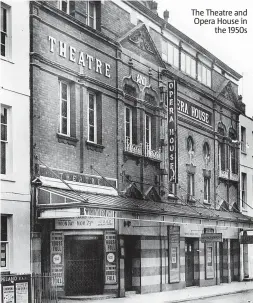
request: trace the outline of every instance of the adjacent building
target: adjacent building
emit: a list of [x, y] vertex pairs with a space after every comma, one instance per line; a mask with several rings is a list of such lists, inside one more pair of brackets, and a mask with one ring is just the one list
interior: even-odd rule
[[31, 140], [32, 170], [32, 240], [33, 272], [51, 272], [57, 279], [58, 293], [63, 296], [110, 293], [124, 297], [126, 290], [142, 293], [176, 289], [194, 285], [207, 286], [243, 279], [243, 247], [239, 241], [240, 231], [253, 226], [248, 217], [240, 213], [240, 175], [239, 115], [244, 113], [244, 105], [238, 94], [238, 82], [240, 75], [205, 49], [169, 24], [167, 10], [162, 20], [156, 13], [156, 3], [152, 1], [34, 1], [30, 3], [31, 21], [31, 98], [32, 136]]
[[1, 274], [23, 273], [30, 273], [30, 126], [30, 100], [29, 77], [29, 1], [11, 1], [1, 1], [1, 54], [0, 58], [1, 70], [0, 82], [1, 116], [1, 173], [0, 177], [1, 181]]
[[[248, 216], [253, 217], [253, 119], [245, 115], [240, 115], [240, 141], [241, 145], [240, 168], [240, 173], [241, 187], [240, 202], [242, 213]], [[246, 278], [253, 278], [253, 244], [248, 244], [250, 245], [245, 245], [245, 270], [244, 274]], [[252, 235], [252, 230], [247, 232], [250, 235]]]

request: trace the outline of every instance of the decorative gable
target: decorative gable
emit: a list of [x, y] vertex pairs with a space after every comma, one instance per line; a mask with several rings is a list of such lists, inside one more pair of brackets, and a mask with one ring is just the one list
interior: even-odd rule
[[155, 188], [152, 186], [146, 191], [145, 196], [145, 198], [152, 201], [159, 201], [160, 203], [161, 199]]
[[225, 97], [227, 99], [231, 101], [236, 102], [237, 100], [236, 94], [234, 92], [231, 85], [231, 82], [228, 82], [228, 83], [223, 89], [221, 93], [221, 95]]
[[137, 55], [141, 55], [147, 59], [147, 60], [151, 60], [153, 61], [160, 66], [164, 68], [165, 68], [165, 65], [160, 55], [152, 38], [149, 33], [148, 29], [144, 23], [140, 23], [128, 32], [122, 37], [118, 40], [122, 47], [131, 50], [132, 52], [136, 52]]
[[124, 196], [131, 198], [139, 199], [143, 199], [143, 196], [141, 192], [138, 188], [134, 182], [133, 182], [127, 186], [123, 192]]

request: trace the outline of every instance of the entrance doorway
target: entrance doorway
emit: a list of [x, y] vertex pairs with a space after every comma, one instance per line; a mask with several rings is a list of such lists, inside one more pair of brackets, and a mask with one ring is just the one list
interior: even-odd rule
[[[136, 236], [126, 236], [124, 237], [125, 257], [125, 290], [127, 291], [136, 290], [140, 285], [140, 281], [138, 282], [138, 277], [140, 279], [140, 274], [136, 274], [140, 271], [137, 270], [135, 273], [136, 265], [138, 264], [137, 259], [140, 259], [140, 249], [138, 249], [138, 244], [140, 237]], [[137, 278], [136, 280], [135, 278], [135, 284], [134, 286], [133, 283], [133, 277]], [[135, 286], [135, 290], [133, 287]]]
[[194, 239], [190, 238], [186, 238], [185, 241], [185, 273], [186, 287], [193, 286], [194, 284]]
[[103, 241], [102, 237], [98, 236], [65, 236], [65, 291], [66, 295], [76, 295], [97, 294], [101, 294], [103, 290]]
[[231, 239], [230, 244], [230, 263], [231, 277], [231, 281], [238, 281], [239, 279], [239, 255], [240, 253], [239, 248], [239, 244], [238, 240]]

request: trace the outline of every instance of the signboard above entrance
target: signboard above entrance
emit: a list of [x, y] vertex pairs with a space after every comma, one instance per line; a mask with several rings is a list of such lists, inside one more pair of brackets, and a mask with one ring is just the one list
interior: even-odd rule
[[249, 235], [246, 230], [245, 232], [244, 230], [243, 234], [240, 239], [240, 243], [243, 244], [253, 244], [253, 235]]
[[223, 241], [222, 237], [222, 233], [204, 233], [202, 234], [201, 235], [201, 241], [202, 243], [209, 242], [221, 242]]

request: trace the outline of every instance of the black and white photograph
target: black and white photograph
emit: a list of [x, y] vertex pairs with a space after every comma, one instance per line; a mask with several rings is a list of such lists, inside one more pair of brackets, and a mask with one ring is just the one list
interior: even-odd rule
[[180, 1], [158, 0], [53, 0], [49, 1], [3, 0], [1, 6], [0, 102], [1, 112], [0, 186], [1, 238], [0, 302], [5, 303], [191, 303], [253, 303], [253, 59], [253, 10], [249, 0]]

